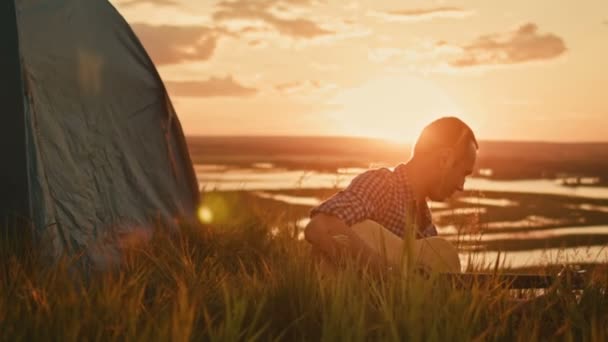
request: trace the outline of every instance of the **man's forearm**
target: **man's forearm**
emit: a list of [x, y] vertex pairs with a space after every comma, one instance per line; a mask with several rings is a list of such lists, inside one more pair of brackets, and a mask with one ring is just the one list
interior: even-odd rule
[[315, 249], [323, 253], [328, 260], [335, 264], [341, 258], [346, 255], [351, 257], [358, 258], [361, 262], [368, 263], [374, 266], [384, 266], [385, 264], [381, 257], [376, 253], [348, 227], [342, 222], [336, 219], [330, 218], [310, 223], [317, 226], [307, 227], [306, 239], [312, 244]]
[[342, 245], [350, 256], [357, 259], [361, 262], [374, 267], [385, 267], [386, 263], [380, 255], [378, 254], [371, 248], [353, 231], [349, 227], [345, 233], [346, 234], [340, 234], [342, 239], [334, 235], [333, 240], [338, 244]]

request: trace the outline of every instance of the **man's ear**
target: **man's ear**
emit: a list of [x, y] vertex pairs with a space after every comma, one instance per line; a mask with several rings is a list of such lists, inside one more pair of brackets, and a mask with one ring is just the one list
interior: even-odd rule
[[438, 154], [439, 168], [443, 170], [452, 167], [454, 162], [454, 152], [452, 148], [445, 148], [441, 150], [440, 150]]

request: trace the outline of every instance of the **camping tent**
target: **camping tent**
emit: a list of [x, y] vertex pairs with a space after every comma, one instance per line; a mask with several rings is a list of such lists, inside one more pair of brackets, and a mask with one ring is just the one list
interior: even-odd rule
[[111, 237], [139, 230], [149, 231], [159, 224], [176, 228], [181, 222], [196, 223], [198, 187], [182, 130], [166, 91], [153, 63], [127, 23], [107, 0], [0, 0], [0, 42], [3, 46], [0, 56], [0, 94], [2, 101], [3, 122], [0, 126], [0, 151], [3, 162], [0, 171], [0, 208], [2, 217], [21, 215], [30, 219], [36, 237], [54, 257], [66, 252], [83, 251], [95, 262], [101, 241], [112, 241]]

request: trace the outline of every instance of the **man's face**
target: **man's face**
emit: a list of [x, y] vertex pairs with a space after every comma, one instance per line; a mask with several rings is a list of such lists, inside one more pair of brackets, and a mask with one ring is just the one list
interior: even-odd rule
[[437, 178], [431, 187], [429, 197], [432, 201], [442, 201], [452, 196], [454, 192], [463, 190], [466, 177], [472, 173], [476, 160], [477, 151], [473, 141], [471, 141], [464, 150], [449, 150], [438, 157], [438, 166]]

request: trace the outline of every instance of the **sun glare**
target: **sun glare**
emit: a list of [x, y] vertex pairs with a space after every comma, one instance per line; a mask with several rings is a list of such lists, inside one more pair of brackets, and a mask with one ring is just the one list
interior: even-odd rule
[[330, 114], [331, 118], [335, 123], [342, 134], [347, 135], [380, 138], [399, 143], [412, 143], [417, 137], [422, 128], [431, 121], [442, 116], [453, 115], [467, 120], [462, 114], [462, 110], [448, 94], [431, 81], [423, 78], [402, 75], [381, 78], [373, 80], [358, 87], [346, 90], [339, 94], [331, 102], [341, 108]]

